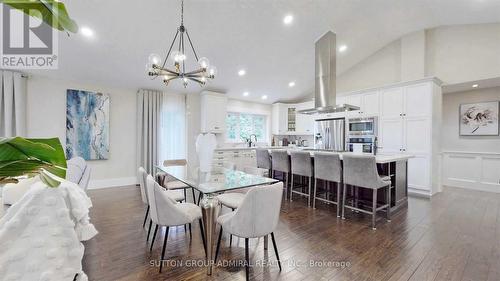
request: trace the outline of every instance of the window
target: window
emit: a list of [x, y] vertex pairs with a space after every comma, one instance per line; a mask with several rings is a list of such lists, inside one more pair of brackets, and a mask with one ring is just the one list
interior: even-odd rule
[[256, 135], [258, 142], [265, 142], [267, 136], [266, 119], [265, 115], [250, 114], [242, 113], [233, 113], [229, 112], [226, 117], [226, 141], [231, 142], [242, 142], [252, 134]]

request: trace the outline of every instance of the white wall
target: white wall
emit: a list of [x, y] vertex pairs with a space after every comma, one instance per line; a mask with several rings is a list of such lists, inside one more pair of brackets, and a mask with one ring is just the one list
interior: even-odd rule
[[136, 89], [119, 89], [72, 81], [50, 79], [38, 76], [29, 76], [27, 90], [27, 137], [59, 137], [64, 147], [66, 139], [66, 89], [73, 89], [87, 90], [110, 94], [110, 155], [108, 160], [88, 161], [92, 169], [90, 187], [121, 186], [136, 183]]
[[459, 136], [459, 108], [460, 104], [468, 103], [494, 101], [500, 101], [500, 87], [493, 88], [473, 90], [469, 91], [445, 94], [443, 97], [443, 108], [442, 147], [442, 151], [482, 152], [500, 153], [500, 136]]
[[500, 23], [493, 24], [466, 25], [441, 27], [433, 29], [427, 31], [427, 59], [426, 63], [428, 76], [436, 76], [446, 83], [451, 84], [495, 77], [500, 77]]
[[401, 44], [399, 40], [391, 43], [351, 68], [337, 77], [337, 92], [347, 92], [380, 86], [395, 83], [401, 81]]
[[470, 189], [500, 193], [500, 136], [459, 136], [459, 104], [468, 103], [494, 101], [500, 101], [500, 87], [494, 87], [496, 88], [482, 89], [445, 94], [443, 98], [443, 106], [442, 147], [443, 167], [442, 176], [444, 185], [460, 187]]
[[[496, 77], [500, 77], [500, 23], [487, 24], [465, 25], [444, 26], [408, 34], [386, 46], [338, 76], [337, 81], [337, 92], [346, 92], [381, 86], [392, 83], [417, 79], [432, 76], [438, 77], [446, 84], [452, 84]], [[426, 70], [423, 74], [422, 67]], [[423, 55], [426, 61], [422, 61]]]

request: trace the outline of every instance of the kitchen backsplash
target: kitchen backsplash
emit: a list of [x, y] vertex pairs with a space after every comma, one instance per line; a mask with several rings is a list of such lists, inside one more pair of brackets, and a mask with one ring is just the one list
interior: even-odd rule
[[287, 139], [289, 143], [295, 143], [296, 140], [299, 140], [299, 142], [303, 140], [305, 140], [307, 144], [308, 145], [304, 145], [307, 146], [311, 147], [314, 146], [314, 137], [310, 135], [273, 135], [273, 136], [275, 140], [275, 145], [277, 146], [279, 145], [279, 141], [283, 141], [284, 137], [285, 138]]

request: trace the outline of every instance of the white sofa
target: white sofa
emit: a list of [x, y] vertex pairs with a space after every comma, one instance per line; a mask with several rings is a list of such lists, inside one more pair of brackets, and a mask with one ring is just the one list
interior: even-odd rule
[[[89, 183], [91, 168], [87, 164], [83, 158], [79, 157], [75, 157], [67, 161], [67, 168], [66, 179], [71, 182], [75, 183], [81, 187], [85, 192]], [[5, 209], [5, 205], [12, 205], [21, 199], [24, 195], [30, 188], [33, 184], [39, 181], [39, 176], [21, 180], [16, 184], [7, 184], [1, 188], [1, 193], [0, 197], [3, 201], [1, 207]]]

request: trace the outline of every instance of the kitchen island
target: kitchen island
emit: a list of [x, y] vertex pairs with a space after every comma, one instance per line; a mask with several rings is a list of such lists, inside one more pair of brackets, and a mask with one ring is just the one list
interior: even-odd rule
[[[381, 176], [388, 176], [391, 180], [391, 211], [396, 211], [401, 209], [407, 207], [408, 193], [408, 159], [413, 158], [413, 155], [405, 154], [379, 154], [375, 156], [377, 165], [378, 171]], [[231, 162], [235, 163], [237, 167], [242, 166], [256, 166], [255, 153], [256, 147], [234, 147], [232, 148], [220, 148], [215, 150], [214, 157], [214, 165], [219, 166], [223, 166], [225, 162]], [[260, 148], [267, 149], [271, 152], [277, 149], [286, 149], [289, 153], [293, 151], [306, 151], [310, 153], [311, 159], [314, 164], [314, 155], [316, 152], [335, 153], [340, 154], [341, 161], [344, 154], [354, 154], [351, 152], [332, 152], [316, 150], [309, 147], [283, 147], [275, 146], [273, 147], [258, 147]], [[352, 188], [348, 186], [349, 195], [356, 193], [357, 197], [361, 202], [366, 201], [371, 201], [372, 191], [361, 188]], [[387, 199], [384, 194], [379, 196], [378, 200], [380, 204], [385, 204]]]
[[[380, 175], [390, 177], [391, 181], [391, 211], [397, 211], [404, 207], [407, 207], [408, 191], [408, 159], [413, 158], [413, 155], [405, 154], [384, 154], [382, 155], [376, 155], [375, 158], [377, 164], [377, 168]], [[372, 193], [369, 189], [352, 187], [348, 185], [348, 195], [356, 195], [357, 200], [361, 202], [371, 202]], [[373, 155], [368, 153], [358, 154], [351, 152], [333, 152], [310, 149], [290, 148], [286, 148], [289, 154], [293, 151], [306, 151], [310, 153], [313, 164], [314, 166], [314, 152], [331, 153], [339, 154], [341, 162], [344, 155], [350, 154], [355, 155]], [[385, 204], [387, 200], [386, 196], [385, 194], [377, 196], [380, 204]], [[275, 148], [269, 149], [270, 153]]]

